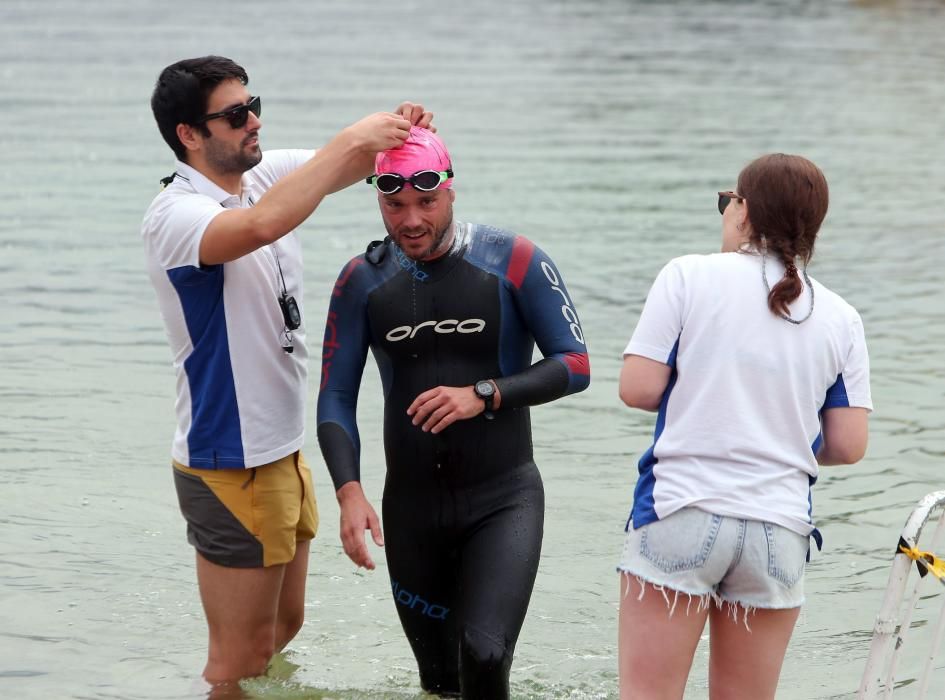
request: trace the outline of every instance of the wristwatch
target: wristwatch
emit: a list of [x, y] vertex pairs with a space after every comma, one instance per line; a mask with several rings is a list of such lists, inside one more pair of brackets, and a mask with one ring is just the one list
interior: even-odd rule
[[479, 380], [474, 386], [474, 391], [476, 395], [484, 401], [485, 406], [484, 417], [488, 420], [494, 419], [493, 406], [493, 400], [496, 389], [491, 380]]

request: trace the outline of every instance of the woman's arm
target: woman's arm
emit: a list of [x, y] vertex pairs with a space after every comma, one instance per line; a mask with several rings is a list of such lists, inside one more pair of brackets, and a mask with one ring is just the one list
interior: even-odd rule
[[865, 455], [868, 439], [868, 412], [867, 408], [849, 407], [826, 408], [822, 413], [822, 444], [816, 455], [818, 463], [825, 466], [857, 463]]
[[669, 365], [644, 357], [630, 354], [625, 356], [619, 380], [619, 395], [622, 401], [628, 406], [649, 411], [654, 411], [658, 410], [671, 375], [672, 369]]

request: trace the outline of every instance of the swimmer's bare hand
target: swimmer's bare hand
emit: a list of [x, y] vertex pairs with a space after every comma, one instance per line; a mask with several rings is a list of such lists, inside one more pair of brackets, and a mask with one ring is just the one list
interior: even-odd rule
[[406, 411], [408, 416], [412, 416], [412, 424], [420, 427], [424, 432], [439, 433], [457, 420], [469, 419], [483, 412], [485, 407], [483, 400], [475, 394], [473, 387], [452, 387], [440, 386], [419, 394]]
[[347, 127], [344, 132], [353, 142], [355, 147], [370, 153], [375, 153], [402, 145], [409, 135], [410, 121], [399, 114], [380, 112], [368, 116]]
[[357, 566], [372, 570], [376, 569], [366, 544], [365, 531], [370, 530], [375, 543], [379, 546], [384, 546], [384, 542], [379, 519], [375, 511], [365, 497], [360, 482], [350, 481], [335, 492], [341, 509], [340, 520], [340, 535], [345, 553]]
[[431, 125], [432, 120], [434, 116], [432, 112], [426, 111], [422, 105], [409, 102], [402, 102], [394, 112], [402, 116], [415, 126], [428, 129], [433, 132], [436, 132], [436, 128]]

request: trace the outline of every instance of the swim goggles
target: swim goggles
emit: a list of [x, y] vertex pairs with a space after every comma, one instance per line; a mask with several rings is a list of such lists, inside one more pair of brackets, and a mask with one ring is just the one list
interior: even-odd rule
[[248, 120], [249, 111], [258, 117], [261, 113], [261, 98], [258, 96], [252, 96], [248, 102], [224, 111], [208, 114], [197, 120], [195, 124], [202, 124], [210, 120], [220, 118], [226, 118], [231, 128], [236, 129], [244, 127]]
[[366, 179], [367, 184], [372, 185], [382, 194], [389, 195], [399, 192], [409, 182], [417, 190], [426, 192], [435, 190], [441, 183], [454, 176], [452, 168], [442, 171], [426, 170], [417, 172], [407, 178], [395, 173], [388, 173], [376, 174]]

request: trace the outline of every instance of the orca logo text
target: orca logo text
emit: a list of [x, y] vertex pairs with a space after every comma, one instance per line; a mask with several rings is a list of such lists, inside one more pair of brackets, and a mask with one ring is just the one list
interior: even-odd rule
[[545, 261], [541, 261], [541, 268], [546, 278], [552, 285], [552, 289], [560, 294], [564, 302], [561, 308], [561, 312], [566, 321], [570, 324], [570, 329], [575, 339], [584, 346], [585, 342], [583, 336], [583, 332], [576, 314], [572, 306], [570, 301], [563, 290], [559, 279], [554, 269]]
[[414, 338], [420, 330], [429, 327], [436, 333], [443, 334], [459, 333], [463, 334], [478, 333], [484, 330], [486, 323], [484, 319], [468, 319], [460, 321], [455, 319], [448, 319], [440, 321], [425, 321], [413, 327], [405, 325], [397, 327], [389, 331], [385, 336], [388, 341], [395, 342], [410, 338]]

